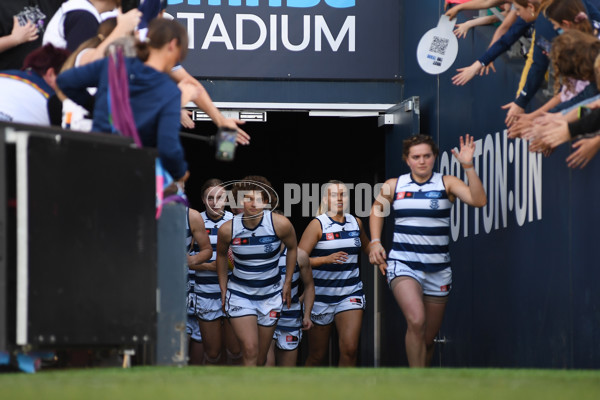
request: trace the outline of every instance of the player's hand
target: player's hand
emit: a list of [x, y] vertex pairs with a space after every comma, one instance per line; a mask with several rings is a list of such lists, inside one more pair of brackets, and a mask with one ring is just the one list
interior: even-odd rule
[[341, 251], [342, 252], [337, 252], [325, 257], [326, 261], [326, 264], [342, 264], [348, 260], [348, 253]]
[[286, 304], [288, 309], [291, 307], [291, 282], [290, 282], [285, 281], [283, 286], [282, 295], [282, 299], [285, 304]]
[[309, 315], [305, 315], [302, 322], [303, 324], [302, 330], [305, 331], [309, 330], [313, 327], [313, 323], [311, 320]]

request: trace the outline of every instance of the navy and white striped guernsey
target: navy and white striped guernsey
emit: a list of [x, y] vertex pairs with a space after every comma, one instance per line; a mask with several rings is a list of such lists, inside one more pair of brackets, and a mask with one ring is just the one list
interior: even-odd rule
[[349, 214], [345, 214], [345, 223], [340, 223], [333, 220], [326, 214], [321, 214], [317, 218], [321, 224], [323, 234], [311, 253], [309, 257], [320, 257], [343, 251], [348, 254], [347, 260], [342, 264], [325, 264], [313, 269], [313, 274], [315, 289], [315, 303], [336, 304], [351, 296], [363, 296], [363, 284], [360, 278], [358, 262], [358, 257], [361, 250], [360, 229], [355, 217]]
[[[196, 255], [200, 250], [199, 245], [194, 241], [189, 221], [189, 209], [187, 206], [186, 209], [186, 253], [190, 255]], [[188, 267], [188, 280], [187, 285], [188, 303], [190, 298], [189, 294], [194, 293], [195, 279], [195, 271]], [[188, 306], [193, 308], [193, 304], [188, 304]], [[194, 243], [192, 246], [192, 241]]]
[[389, 254], [388, 259], [398, 261], [413, 269], [428, 272], [434, 272], [442, 270], [450, 266], [449, 242], [450, 224], [450, 216], [452, 204], [448, 197], [443, 180], [443, 175], [439, 173], [433, 173], [431, 178], [427, 182], [420, 184], [415, 182], [410, 174], [399, 176], [395, 191], [393, 205], [395, 222], [392, 248]]
[[[197, 296], [209, 299], [221, 299], [221, 294], [217, 272], [215, 271], [195, 271], [195, 283], [194, 290]], [[204, 221], [206, 231], [209, 237], [213, 252], [211, 258], [208, 262], [216, 261], [216, 249], [218, 229], [226, 222], [233, 218], [233, 214], [229, 211], [225, 211], [221, 218], [215, 221], [210, 218], [205, 211], [201, 213], [201, 215]]]
[[281, 240], [276, 235], [272, 219], [271, 211], [265, 210], [259, 224], [253, 230], [245, 227], [243, 221], [243, 214], [238, 214], [232, 218], [232, 239], [230, 245], [234, 260], [234, 268], [227, 285], [228, 290], [235, 295], [252, 300], [265, 300], [281, 294], [282, 286], [278, 264], [280, 254]]
[[[276, 328], [281, 331], [290, 332], [297, 330], [302, 327], [302, 311], [299, 299], [299, 295], [300, 271], [299, 266], [296, 262], [296, 264], [292, 279], [291, 294], [291, 305], [289, 309], [285, 303], [282, 309], [281, 315]], [[284, 284], [286, 273], [287, 249], [284, 249], [280, 256], [278, 265], [281, 273], [281, 283]]]

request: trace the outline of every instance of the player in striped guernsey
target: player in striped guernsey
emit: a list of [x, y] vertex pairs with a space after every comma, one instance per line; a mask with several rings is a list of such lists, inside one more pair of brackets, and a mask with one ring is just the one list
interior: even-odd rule
[[[298, 250], [298, 261], [295, 268], [292, 280], [292, 306], [288, 309], [284, 307], [277, 325], [269, 351], [267, 363], [268, 366], [276, 366], [294, 367], [297, 363], [298, 347], [302, 339], [302, 331], [311, 329], [313, 325], [310, 317], [314, 302], [315, 292], [309, 257], [302, 250]], [[279, 259], [279, 266], [281, 273], [282, 284], [284, 282], [286, 274], [287, 253], [284, 248]], [[301, 279], [303, 286], [302, 301], [300, 298], [299, 292]]]
[[[217, 269], [223, 305], [242, 348], [242, 363], [247, 366], [265, 366], [268, 350], [284, 301], [288, 309], [291, 304], [291, 283], [297, 255], [297, 246], [294, 228], [286, 217], [273, 213], [269, 210], [274, 204], [275, 196], [270, 184], [263, 176], [249, 176], [234, 185], [233, 192], [234, 199], [243, 199], [243, 212], [221, 226], [218, 232], [217, 251]], [[281, 242], [287, 249], [286, 277], [282, 287], [278, 264]], [[228, 248], [232, 249], [234, 260], [233, 274], [228, 278]]]
[[186, 208], [186, 243], [188, 270], [187, 301], [187, 319], [186, 330], [189, 340], [189, 363], [193, 365], [198, 365], [202, 363], [204, 355], [204, 351], [202, 343], [202, 337], [196, 312], [196, 295], [194, 291], [195, 275], [195, 269], [210, 258], [212, 254], [212, 248], [207, 234], [205, 229], [204, 222], [199, 212], [190, 208]]
[[[430, 364], [434, 348], [434, 339], [441, 325], [452, 282], [449, 251], [450, 215], [452, 205], [457, 198], [470, 206], [481, 207], [487, 203], [485, 191], [472, 163], [475, 147], [473, 137], [467, 134], [465, 138], [460, 137], [460, 152], [452, 148], [452, 153], [462, 166], [468, 179], [468, 185], [457, 177], [433, 172], [433, 167], [439, 151], [431, 136], [417, 135], [403, 141], [403, 158], [410, 169], [410, 173], [386, 181], [372, 207], [370, 218], [370, 229], [372, 236], [370, 255], [370, 263], [378, 265], [382, 274], [387, 274], [388, 283], [407, 321], [407, 330], [405, 339], [408, 362], [411, 367], [422, 367]], [[388, 257], [380, 241], [385, 216], [392, 205], [395, 220], [392, 248]]]
[[367, 254], [369, 241], [363, 229], [361, 221], [348, 213], [348, 188], [340, 181], [330, 181], [324, 188], [318, 216], [310, 222], [301, 239], [299, 249], [310, 255], [310, 264], [312, 268], [315, 288], [315, 302], [311, 316], [314, 326], [308, 334], [309, 354], [306, 362], [307, 366], [323, 365], [327, 351], [332, 328], [334, 321], [339, 337], [339, 366], [356, 366], [357, 352], [365, 300], [360, 277], [358, 258], [361, 249]]
[[[198, 318], [203, 339], [204, 351], [204, 364], [219, 364], [224, 362], [233, 363], [241, 361], [241, 352], [240, 347], [229, 322], [226, 318], [221, 306], [221, 295], [216, 266], [216, 255], [217, 233], [220, 226], [233, 218], [233, 214], [225, 209], [225, 191], [222, 185], [222, 181], [218, 179], [210, 179], [204, 183], [201, 189], [202, 199], [206, 209], [201, 213], [212, 248], [212, 255], [209, 261], [201, 264], [195, 272], [196, 313]], [[226, 343], [227, 358], [221, 357], [222, 343]]]

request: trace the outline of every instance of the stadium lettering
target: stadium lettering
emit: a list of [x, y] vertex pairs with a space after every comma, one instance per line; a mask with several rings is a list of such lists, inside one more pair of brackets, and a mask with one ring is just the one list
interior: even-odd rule
[[[244, 5], [252, 7], [256, 7], [261, 4], [259, 3], [266, 4], [270, 7], [281, 7], [284, 5], [291, 8], [311, 8], [319, 5], [320, 4], [325, 4], [333, 8], [350, 8], [355, 6], [355, 0], [274, 0], [244, 0], [205, 0], [204, 4], [211, 6], [220, 6], [224, 5], [233, 6], [240, 6]], [[166, 4], [173, 5], [181, 4], [194, 5], [202, 5], [202, 0], [168, 0]]]
[[[304, 50], [308, 48], [312, 40], [311, 33], [314, 33], [314, 49], [317, 53], [323, 50], [323, 37], [334, 53], [338, 51], [347, 38], [348, 52], [354, 52], [356, 48], [356, 27], [355, 16], [347, 16], [344, 23], [337, 34], [333, 33], [323, 15], [315, 15], [312, 20], [310, 15], [305, 15], [302, 20], [303, 28], [303, 37], [301, 42], [293, 44], [289, 37], [289, 29], [290, 23], [288, 15], [270, 15], [268, 23], [255, 14], [237, 14], [235, 26], [235, 47], [230, 32], [231, 28], [228, 29], [221, 15], [217, 12], [213, 16], [204, 36], [200, 35], [202, 51], [212, 46], [219, 45], [224, 46], [228, 50], [256, 50], [262, 47], [269, 40], [269, 51], [277, 51], [280, 38], [285, 49], [296, 52]], [[197, 47], [197, 24], [199, 20], [203, 32], [206, 28], [205, 13], [197, 13], [177, 12], [177, 18], [185, 20], [189, 38], [189, 50]], [[315, 29], [310, 29], [313, 24]]]
[[[514, 221], [519, 226], [523, 226], [526, 222], [531, 222], [542, 219], [542, 155], [528, 152], [528, 143], [520, 139], [508, 143], [506, 130], [501, 133], [497, 133], [493, 137], [490, 133], [483, 139], [477, 140], [474, 158], [474, 166], [482, 182], [487, 195], [488, 201], [487, 205], [480, 209], [469, 207], [457, 199], [451, 215], [451, 234], [454, 241], [458, 239], [462, 230], [463, 237], [469, 237], [469, 228], [473, 229], [472, 235], [478, 235], [483, 224], [483, 231], [487, 234], [494, 230], [507, 227], [510, 222], [509, 213], [514, 214]], [[466, 175], [455, 158], [445, 151], [441, 156], [440, 173], [453, 175], [466, 180]], [[514, 173], [514, 179], [510, 179], [509, 166]]]

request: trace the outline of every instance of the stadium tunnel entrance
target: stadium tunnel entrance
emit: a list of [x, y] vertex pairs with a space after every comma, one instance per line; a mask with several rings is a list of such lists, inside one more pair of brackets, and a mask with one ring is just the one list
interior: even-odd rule
[[[244, 114], [256, 120], [245, 123], [242, 128], [252, 137], [250, 146], [237, 146], [235, 158], [231, 163], [215, 160], [215, 145], [206, 140], [217, 131], [216, 126], [195, 109], [196, 127], [185, 134], [182, 139], [190, 170], [190, 178], [186, 186], [191, 207], [202, 211], [204, 207], [201, 200], [201, 187], [204, 181], [215, 177], [225, 181], [240, 179], [248, 175], [262, 175], [270, 181], [279, 197], [279, 209], [289, 218], [295, 228], [299, 240], [308, 223], [314, 218], [320, 200], [319, 187], [333, 178], [355, 186], [350, 188], [351, 213], [361, 219], [368, 232], [368, 215], [379, 184], [385, 182], [386, 158], [386, 142], [390, 136], [393, 119], [386, 112], [391, 105], [364, 105], [348, 111], [348, 105], [338, 105], [347, 109], [328, 110], [303, 108], [289, 104], [267, 109], [253, 109], [249, 111], [222, 111], [227, 116], [238, 118]], [[368, 261], [368, 256], [362, 255], [361, 260], [361, 277], [364, 283], [368, 309], [364, 313], [358, 364], [364, 366], [374, 366], [380, 364], [379, 355], [376, 349], [379, 312], [376, 298], [385, 286], [384, 280]], [[329, 356], [329, 365], [336, 365], [338, 360], [337, 337], [333, 335]], [[298, 363], [303, 364], [307, 354], [307, 335], [304, 335]]]

